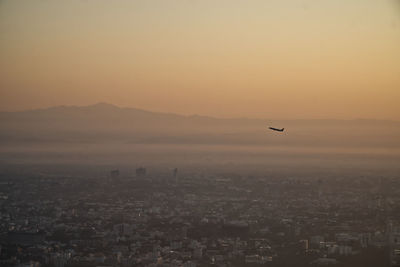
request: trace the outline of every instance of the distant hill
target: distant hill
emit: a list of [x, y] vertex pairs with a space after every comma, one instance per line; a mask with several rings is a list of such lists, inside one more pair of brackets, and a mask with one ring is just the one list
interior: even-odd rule
[[[283, 146], [355, 146], [400, 147], [400, 121], [370, 120], [271, 120], [239, 118], [229, 119], [215, 118], [195, 115], [191, 116], [153, 112], [132, 108], [121, 108], [107, 103], [100, 103], [89, 106], [63, 106], [18, 112], [0, 112], [0, 143], [4, 144], [45, 143], [57, 142], [70, 143], [116, 143], [171, 144], [199, 144]], [[268, 130], [266, 126], [285, 127], [285, 133], [279, 133]]]

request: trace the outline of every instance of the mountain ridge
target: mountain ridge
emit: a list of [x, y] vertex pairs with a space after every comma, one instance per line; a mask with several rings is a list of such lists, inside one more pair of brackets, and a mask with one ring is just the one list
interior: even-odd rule
[[[251, 145], [328, 146], [381, 146], [385, 147], [400, 146], [400, 122], [395, 121], [362, 119], [350, 120], [277, 120], [242, 118], [218, 118], [196, 115], [182, 115], [171, 113], [154, 112], [133, 108], [121, 108], [111, 104], [99, 103], [94, 105], [84, 106], [58, 106], [44, 109], [6, 113], [0, 111], [0, 144], [13, 143], [70, 142], [82, 143], [87, 142], [106, 143], [110, 142], [155, 144], [208, 144]], [[285, 127], [285, 133], [274, 133], [267, 129], [268, 126]]]
[[56, 111], [74, 110], [79, 110], [84, 111], [84, 110], [123, 111], [140, 112], [152, 114], [164, 115], [168, 115], [187, 118], [203, 118], [219, 120], [245, 120], [268, 121], [311, 121], [354, 121], [362, 121], [381, 122], [385, 122], [400, 123], [400, 120], [384, 119], [362, 118], [345, 119], [329, 118], [320, 118], [314, 119], [310, 118], [292, 119], [261, 118], [243, 117], [227, 117], [229, 118], [222, 117], [212, 116], [197, 114], [192, 114], [188, 115], [170, 112], [154, 111], [139, 108], [131, 107], [121, 107], [114, 104], [109, 103], [105, 102], [99, 102], [94, 104], [88, 105], [62, 105], [31, 109], [16, 111], [0, 111], [0, 114], [16, 114], [45, 112]]

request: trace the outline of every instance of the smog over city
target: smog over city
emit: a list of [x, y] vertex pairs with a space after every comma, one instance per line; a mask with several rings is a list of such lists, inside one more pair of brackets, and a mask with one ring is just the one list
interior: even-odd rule
[[197, 266], [256, 266], [285, 267], [292, 266], [383, 267], [400, 266], [400, 0], [330, 1], [298, 0], [290, 1], [166, 0], [162, 1], [86, 0], [57, 1], [35, 0], [2, 0], [0, 4], [0, 266], [64, 267]]

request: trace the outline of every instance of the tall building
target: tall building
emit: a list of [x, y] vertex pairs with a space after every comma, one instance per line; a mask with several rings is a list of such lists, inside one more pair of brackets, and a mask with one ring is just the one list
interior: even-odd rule
[[136, 169], [136, 176], [138, 177], [142, 177], [146, 176], [146, 168], [142, 167], [140, 167]]
[[119, 170], [111, 170], [110, 173], [110, 177], [113, 178], [119, 177], [120, 173]]
[[299, 241], [301, 246], [301, 248], [304, 252], [308, 252], [309, 248], [309, 243], [307, 239], [304, 239]]
[[175, 167], [172, 172], [172, 177], [175, 179], [177, 179], [178, 171], [177, 167], [176, 169]]
[[393, 222], [389, 222], [387, 229], [388, 229], [389, 246], [390, 252], [390, 266], [395, 266], [400, 267], [400, 227], [396, 225], [397, 226], [393, 226]]

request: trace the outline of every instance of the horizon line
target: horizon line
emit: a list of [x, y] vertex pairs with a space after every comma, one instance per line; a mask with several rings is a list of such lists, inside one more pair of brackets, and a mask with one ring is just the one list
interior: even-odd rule
[[128, 109], [146, 112], [160, 114], [166, 114], [179, 116], [186, 117], [201, 117], [215, 119], [221, 119], [232, 120], [236, 119], [259, 120], [279, 120], [286, 121], [307, 120], [311, 120], [316, 121], [320, 120], [341, 121], [353, 121], [360, 120], [381, 121], [396, 122], [400, 122], [400, 120], [385, 118], [351, 118], [347, 119], [333, 118], [292, 118], [294, 119], [286, 118], [271, 118], [249, 117], [223, 117], [207, 115], [197, 114], [183, 114], [174, 112], [158, 111], [154, 111], [135, 107], [127, 106], [120, 106], [112, 103], [104, 102], [97, 102], [93, 104], [81, 105], [73, 105], [75, 104], [67, 105], [60, 105], [32, 108], [11, 111], [9, 110], [0, 110], [0, 113], [17, 113], [39, 111], [43, 111], [52, 109], [57, 108], [86, 108], [100, 106], [106, 106], [121, 109]]

